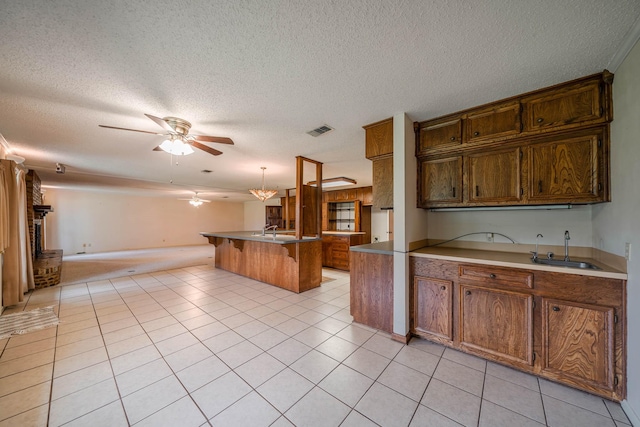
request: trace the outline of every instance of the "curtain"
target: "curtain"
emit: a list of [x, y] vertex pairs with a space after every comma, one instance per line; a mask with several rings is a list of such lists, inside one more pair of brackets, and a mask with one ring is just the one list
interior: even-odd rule
[[[0, 160], [4, 170], [3, 194], [5, 195], [7, 203], [3, 203], [4, 208], [0, 208], [0, 216], [7, 210], [8, 228], [8, 246], [5, 248], [2, 279], [2, 306], [13, 306], [24, 299], [24, 293], [34, 288], [33, 271], [31, 263], [30, 244], [28, 232], [26, 209], [26, 187], [24, 170], [17, 167], [14, 161]], [[0, 227], [5, 220], [3, 217], [0, 222]]]

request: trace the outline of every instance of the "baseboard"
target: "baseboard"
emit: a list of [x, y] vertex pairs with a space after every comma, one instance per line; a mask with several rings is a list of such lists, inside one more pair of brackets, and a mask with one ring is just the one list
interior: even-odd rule
[[640, 427], [640, 417], [639, 417], [631, 406], [626, 399], [621, 402], [621, 405], [627, 417], [630, 421], [633, 427]]
[[406, 335], [396, 334], [397, 333], [392, 333], [391, 338], [395, 341], [400, 342], [406, 345], [407, 344], [408, 344], [411, 338], [411, 333], [407, 333]]

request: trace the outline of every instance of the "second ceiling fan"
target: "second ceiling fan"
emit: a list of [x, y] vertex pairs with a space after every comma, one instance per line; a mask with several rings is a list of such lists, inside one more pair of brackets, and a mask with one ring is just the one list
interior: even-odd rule
[[168, 138], [160, 145], [153, 149], [156, 151], [163, 150], [178, 155], [192, 154], [193, 150], [191, 147], [196, 148], [216, 156], [223, 153], [200, 142], [205, 142], [218, 143], [232, 145], [234, 144], [230, 138], [224, 137], [197, 135], [188, 134], [192, 124], [184, 119], [173, 117], [167, 117], [161, 118], [148, 114], [144, 114], [150, 119], [163, 128], [167, 132], [163, 133], [132, 129], [103, 125], [99, 127], [121, 130], [131, 131], [165, 136]]

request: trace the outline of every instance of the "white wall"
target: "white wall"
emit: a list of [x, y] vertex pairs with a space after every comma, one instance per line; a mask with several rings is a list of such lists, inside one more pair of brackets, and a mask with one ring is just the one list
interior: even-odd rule
[[244, 202], [244, 221], [243, 230], [251, 231], [263, 229], [266, 223], [266, 213], [265, 206], [280, 206], [280, 198], [277, 196], [262, 202], [256, 199], [256, 201]]
[[192, 206], [186, 201], [162, 197], [150, 197], [89, 191], [54, 189], [47, 189], [45, 194], [46, 204], [51, 204], [55, 212], [47, 214], [47, 249], [63, 249], [65, 254], [72, 254], [80, 252], [100, 252], [120, 250], [200, 244], [207, 244], [207, 240], [198, 233], [204, 231], [229, 231], [242, 229], [244, 221], [243, 203], [216, 202], [206, 203], [196, 208]]
[[636, 44], [620, 67], [616, 70], [613, 87], [614, 119], [611, 128], [611, 181], [612, 203], [593, 206], [593, 245], [602, 245], [604, 250], [617, 255], [624, 256], [625, 242], [630, 242], [632, 246], [631, 258], [628, 264], [627, 303], [627, 370], [628, 397], [624, 408], [635, 413], [636, 421], [640, 419], [640, 351], [640, 265], [640, 44]]
[[[512, 238], [518, 243], [530, 244], [535, 243], [538, 232], [544, 236], [540, 241], [540, 245], [564, 245], [564, 231], [569, 229], [571, 238], [570, 246], [580, 246], [591, 247], [593, 242], [591, 216], [592, 206], [576, 206], [571, 209], [555, 210], [518, 210], [443, 212], [429, 212], [429, 239], [443, 239], [447, 240], [465, 234], [475, 232], [500, 232]], [[486, 236], [468, 236], [460, 240], [486, 242]], [[507, 239], [495, 235], [494, 242], [499, 243], [510, 243]]]

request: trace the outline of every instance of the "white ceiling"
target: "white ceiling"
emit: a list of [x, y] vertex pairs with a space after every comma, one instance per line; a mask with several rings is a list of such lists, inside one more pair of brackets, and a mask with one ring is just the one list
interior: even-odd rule
[[[400, 1], [378, 0], [251, 1], [123, 0], [101, 1], [0, 1], [0, 131], [15, 154], [25, 157], [27, 167], [37, 170], [45, 185], [68, 187], [79, 186], [181, 196], [197, 191], [205, 199], [253, 200], [247, 189], [260, 184], [262, 166], [266, 166], [267, 186], [295, 187], [295, 156], [301, 155], [324, 163], [324, 177], [349, 176], [362, 185], [371, 184], [371, 164], [364, 157], [364, 132], [361, 126], [403, 112], [418, 121], [598, 72], [610, 66], [640, 15], [639, 0], [494, 0]], [[163, 138], [158, 136], [99, 128], [99, 124], [152, 131], [163, 131], [143, 114], [181, 117], [193, 123], [192, 133], [231, 137], [236, 145], [210, 144], [225, 154], [215, 157], [198, 150], [172, 166], [170, 154], [151, 151]], [[336, 130], [316, 139], [305, 133], [325, 123]], [[55, 174], [56, 162], [66, 164], [66, 174]]]

